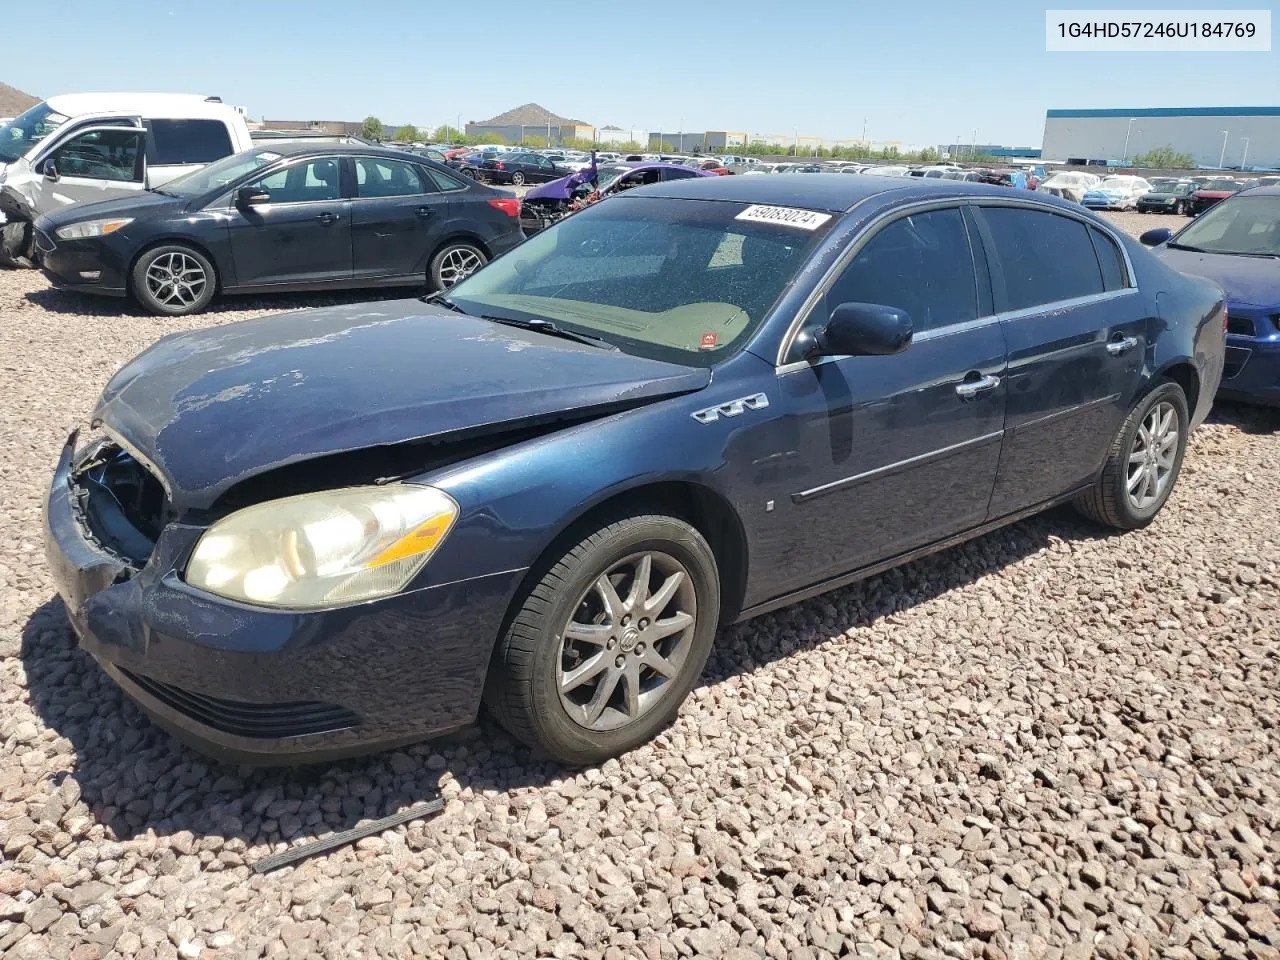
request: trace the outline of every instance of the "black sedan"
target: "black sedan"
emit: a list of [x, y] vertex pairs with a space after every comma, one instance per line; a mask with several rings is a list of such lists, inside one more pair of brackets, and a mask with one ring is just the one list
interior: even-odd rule
[[1198, 185], [1189, 181], [1173, 181], [1153, 185], [1152, 191], [1139, 197], [1136, 206], [1137, 211], [1141, 213], [1165, 213], [1184, 214], [1189, 211], [1190, 200]]
[[214, 294], [367, 287], [447, 287], [522, 241], [517, 198], [461, 177], [443, 165], [415, 155], [362, 145], [296, 143], [272, 145], [231, 156], [139, 196], [65, 208], [36, 221], [35, 245], [41, 268], [54, 285], [89, 293], [134, 297], [151, 313], [185, 316], [205, 309]]
[[546, 182], [558, 179], [576, 171], [578, 167], [558, 164], [546, 157], [536, 153], [520, 151], [488, 157], [481, 161], [474, 171], [479, 178], [488, 182], [521, 185], [527, 182]]

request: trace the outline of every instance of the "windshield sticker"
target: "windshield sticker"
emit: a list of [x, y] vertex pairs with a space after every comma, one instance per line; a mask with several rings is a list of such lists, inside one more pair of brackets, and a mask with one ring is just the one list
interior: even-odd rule
[[260, 159], [268, 161], [273, 161], [280, 158], [282, 154], [271, 152], [263, 152], [258, 155]]
[[718, 334], [712, 330], [703, 334], [700, 341], [700, 349], [705, 351], [716, 349], [718, 341]]
[[832, 218], [830, 214], [796, 208], [762, 205], [751, 205], [739, 213], [734, 219], [748, 221], [779, 224], [809, 231], [815, 230]]

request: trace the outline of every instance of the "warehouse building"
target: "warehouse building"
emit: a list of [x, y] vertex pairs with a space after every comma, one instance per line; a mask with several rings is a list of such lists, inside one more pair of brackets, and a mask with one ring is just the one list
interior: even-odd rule
[[1042, 148], [1043, 157], [1075, 164], [1094, 163], [1122, 164], [1163, 146], [1192, 157], [1196, 166], [1207, 168], [1280, 168], [1280, 107], [1207, 107], [1201, 108], [1110, 109], [1056, 109], [1047, 111]]

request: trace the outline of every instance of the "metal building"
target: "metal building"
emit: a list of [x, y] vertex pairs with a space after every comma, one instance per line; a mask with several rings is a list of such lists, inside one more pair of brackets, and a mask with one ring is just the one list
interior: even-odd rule
[[1103, 109], [1056, 109], [1047, 111], [1042, 149], [1043, 157], [1072, 163], [1101, 162], [1122, 163], [1161, 147], [1170, 146], [1175, 152], [1189, 154], [1197, 166], [1208, 168], [1280, 168], [1280, 107], [1199, 107], [1193, 108]]

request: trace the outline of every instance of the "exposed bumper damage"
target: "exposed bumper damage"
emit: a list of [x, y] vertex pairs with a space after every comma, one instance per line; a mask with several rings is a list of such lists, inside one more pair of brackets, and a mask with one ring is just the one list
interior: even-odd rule
[[30, 205], [11, 185], [0, 186], [0, 266], [15, 267], [32, 267], [32, 224], [35, 219]]
[[522, 572], [514, 570], [413, 590], [377, 601], [339, 609], [303, 612], [258, 609], [210, 596], [185, 586], [179, 575], [203, 528], [178, 522], [158, 526], [163, 494], [145, 469], [108, 443], [88, 460], [73, 467], [74, 434], [62, 453], [45, 506], [47, 560], [79, 641], [121, 688], [164, 728], [199, 750], [229, 762], [274, 763], [322, 760], [418, 740], [472, 723], [476, 714], [493, 637]]

